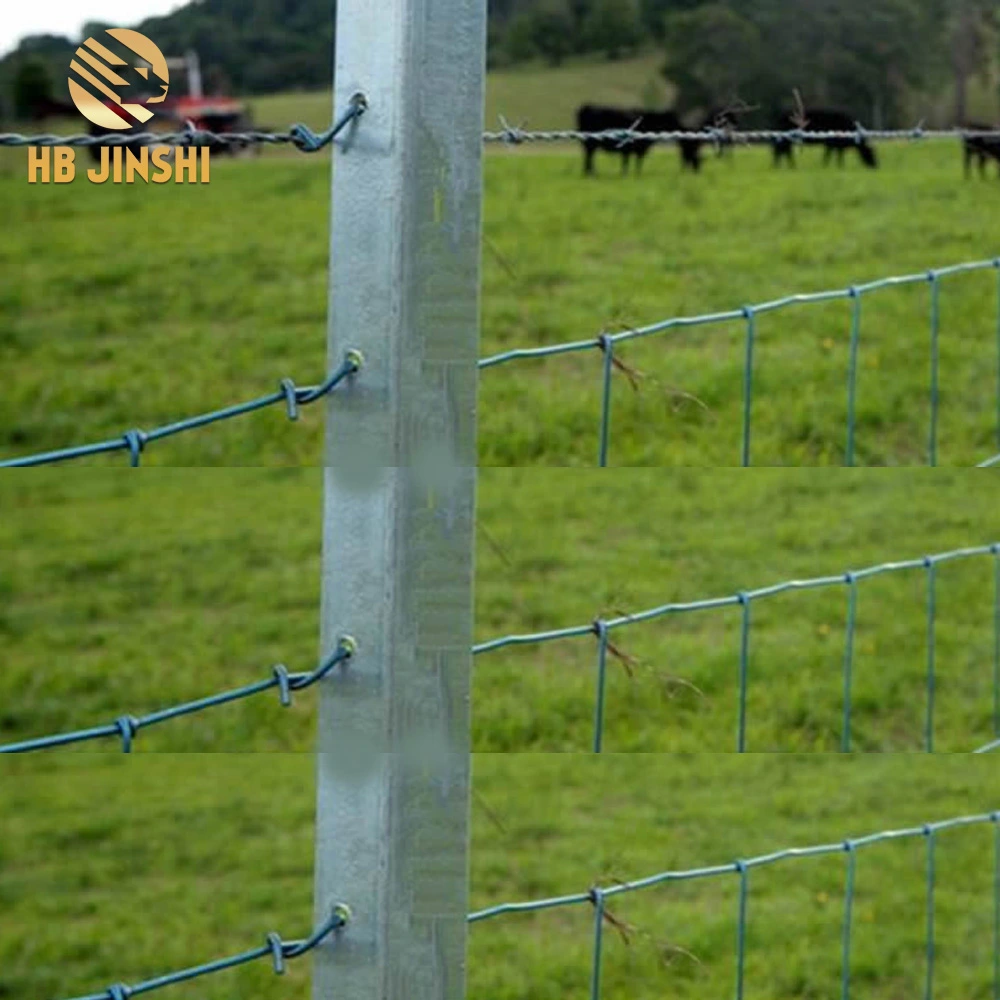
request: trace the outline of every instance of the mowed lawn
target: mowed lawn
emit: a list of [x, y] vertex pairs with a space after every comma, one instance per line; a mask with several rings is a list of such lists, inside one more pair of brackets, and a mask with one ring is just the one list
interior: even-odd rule
[[[27, 186], [23, 150], [7, 150], [0, 177], [0, 209], [6, 222], [0, 248], [0, 364], [8, 375], [0, 401], [0, 454], [7, 457], [108, 438], [271, 392], [284, 376], [306, 385], [324, 375], [330, 158], [291, 154], [216, 164], [208, 187]], [[739, 149], [732, 163], [710, 160], [702, 176], [683, 176], [675, 149], [654, 149], [641, 178], [619, 176], [617, 162], [604, 155], [597, 179], [583, 179], [579, 150], [530, 147], [491, 149], [486, 158], [481, 354], [586, 339], [674, 316], [733, 309], [796, 292], [815, 291], [997, 255], [1000, 182], [962, 179], [958, 143], [882, 145], [880, 170], [822, 168], [819, 151], [807, 150], [796, 171], [774, 171], [763, 149]], [[662, 334], [621, 346], [617, 354], [631, 372], [614, 372], [610, 459], [612, 465], [732, 465], [740, 462], [745, 323], [741, 320]], [[751, 457], [754, 464], [837, 465], [844, 461], [850, 304], [841, 300], [759, 316], [754, 366]], [[482, 371], [479, 401], [480, 460], [483, 465], [595, 465], [602, 370], [599, 350], [542, 360], [525, 360]], [[928, 283], [871, 293], [864, 301], [858, 373], [856, 462], [869, 465], [925, 464], [930, 410], [930, 296]], [[944, 279], [941, 290], [939, 463], [968, 466], [1000, 451], [997, 435], [997, 273], [989, 271]], [[278, 408], [151, 445], [142, 460], [153, 465], [287, 465], [320, 462], [322, 407], [313, 407], [291, 424]], [[123, 464], [120, 454], [89, 460], [99, 466]]]
[[[0, 996], [13, 999], [97, 996], [112, 983], [130, 983], [257, 947], [271, 930], [292, 941], [311, 928], [316, 760], [307, 754], [183, 755], [6, 761], [0, 789]], [[998, 809], [995, 765], [989, 758], [886, 756], [858, 761], [828, 756], [726, 755], [491, 755], [474, 758], [470, 909], [603, 888], [658, 872], [730, 863], [784, 848], [821, 844]], [[738, 877], [729, 874], [663, 886], [607, 900], [602, 997], [608, 1000], [734, 997]], [[840, 996], [846, 855], [844, 851], [752, 869], [749, 875], [744, 995], [755, 1000]], [[928, 843], [919, 837], [858, 848], [851, 935], [851, 995], [881, 1000], [925, 995]], [[496, 1000], [560, 1000], [588, 996], [594, 909], [586, 903], [537, 915], [505, 915], [469, 928], [468, 997]], [[996, 824], [940, 832], [935, 839], [933, 996], [941, 1000], [986, 1000], [994, 996]], [[164, 990], [174, 1000], [305, 1000], [310, 994], [311, 957], [289, 962], [287, 976], [276, 977], [266, 960]], [[369, 915], [373, 900], [346, 898], [357, 915]]]
[[[315, 666], [318, 646], [322, 474], [318, 469], [121, 469], [52, 469], [0, 475], [0, 743], [110, 723], [268, 678], [276, 662], [298, 672]], [[916, 559], [965, 546], [1000, 544], [1000, 511], [991, 474], [970, 470], [624, 470], [484, 468], [478, 486], [475, 640], [590, 623], [663, 604], [729, 596], [796, 578], [834, 576], [888, 561]], [[997, 737], [998, 558], [989, 554], [937, 566], [933, 644], [928, 629], [928, 573], [922, 567], [859, 582], [850, 698], [852, 750], [921, 750], [927, 745], [929, 649], [934, 653], [933, 749], [966, 752]], [[732, 606], [629, 625], [615, 632], [608, 664], [605, 751], [728, 751], [737, 747], [741, 610]], [[839, 750], [844, 736], [846, 584], [753, 600], [746, 698], [746, 747], [751, 750]], [[473, 745], [480, 751], [587, 751], [593, 744], [597, 639], [587, 634], [555, 643], [482, 653], [473, 661]], [[274, 691], [139, 732], [136, 751], [311, 751], [316, 745], [315, 714], [318, 692], [312, 688], [283, 709]], [[111, 739], [76, 746], [83, 751], [119, 752]]]

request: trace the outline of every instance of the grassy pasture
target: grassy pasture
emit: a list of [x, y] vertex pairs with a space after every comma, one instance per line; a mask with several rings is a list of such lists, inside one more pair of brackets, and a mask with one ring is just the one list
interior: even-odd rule
[[[275, 929], [288, 941], [308, 932], [312, 911], [314, 759], [306, 754], [182, 754], [100, 759], [72, 757], [4, 761], [0, 790], [0, 996], [11, 998], [80, 996], [258, 946]], [[666, 870], [727, 863], [789, 846], [820, 844], [997, 808], [995, 766], [988, 758], [887, 756], [857, 761], [829, 756], [637, 755], [584, 756], [480, 754], [473, 761], [471, 908], [580, 891]], [[724, 877], [669, 885], [608, 901], [608, 912], [626, 926], [624, 937], [611, 925], [604, 927], [604, 999], [733, 997], [738, 880]], [[745, 996], [758, 1000], [839, 996], [845, 855], [793, 860], [750, 872]], [[918, 838], [859, 849], [853, 917], [851, 995], [883, 1000], [923, 995], [926, 845]], [[587, 996], [593, 918], [589, 905], [528, 916], [511, 915], [471, 926], [468, 969], [469, 997], [496, 1000], [558, 1000]], [[934, 997], [985, 1000], [992, 997], [994, 836], [988, 825], [941, 833], [936, 840]], [[311, 959], [290, 962], [282, 979], [264, 961], [162, 991], [173, 1000], [306, 1000]], [[359, 914], [369, 901], [348, 899]]]
[[[50, 470], [0, 476], [0, 743], [103, 724], [263, 679], [277, 661], [300, 671], [315, 663], [318, 628], [321, 476], [319, 469]], [[1000, 521], [992, 479], [974, 470], [618, 470], [485, 470], [479, 476], [475, 640], [587, 623], [661, 604], [725, 596], [795, 578], [834, 575], [880, 563], [1000, 540]], [[636, 663], [609, 662], [604, 748], [609, 751], [730, 751], [736, 744], [740, 611], [730, 607], [633, 625], [614, 633], [614, 644]], [[841, 737], [846, 586], [761, 599], [753, 605], [747, 708], [749, 750], [838, 750]], [[477, 656], [473, 680], [473, 743], [479, 751], [589, 750], [593, 723], [596, 643], [586, 636], [541, 647], [529, 646]], [[917, 750], [923, 747], [927, 672], [926, 578], [917, 570], [864, 581], [859, 588], [853, 683], [853, 748], [860, 750]], [[988, 556], [939, 566], [937, 590], [935, 749], [967, 752], [994, 737], [994, 560]], [[142, 731], [138, 751], [310, 751], [315, 745], [315, 691], [305, 691], [283, 710], [275, 692]], [[79, 745], [83, 751], [118, 751], [113, 740]]]
[[[7, 151], [0, 195], [6, 226], [0, 249], [0, 363], [11, 375], [0, 398], [0, 454], [16, 455], [108, 437], [269, 392], [285, 374], [303, 384], [321, 377], [324, 362], [329, 162], [296, 155], [218, 163], [208, 187], [27, 186], [22, 175], [24, 151]], [[710, 162], [702, 177], [681, 176], [674, 150], [654, 150], [643, 178], [622, 178], [606, 157], [595, 180], [581, 179], [579, 154], [568, 150], [492, 150], [486, 158], [482, 354], [586, 338], [674, 316], [730, 309], [799, 291], [819, 290], [994, 255], [1000, 185], [995, 180], [963, 182], [955, 143], [883, 147], [880, 171], [823, 169], [811, 149], [796, 172], [771, 170], [765, 150], [739, 150], [733, 164]], [[731, 465], [739, 462], [744, 330], [741, 321], [666, 333], [620, 347], [620, 359], [643, 375], [634, 389], [621, 371], [614, 374], [610, 461], [614, 465]], [[760, 316], [755, 361], [752, 458], [755, 464], [838, 464], [843, 460], [850, 306], [845, 300]], [[597, 350], [540, 361], [523, 361], [482, 372], [479, 457], [483, 465], [593, 465], [596, 459], [601, 363]], [[924, 284], [878, 292], [865, 299], [859, 364], [857, 462], [870, 465], [922, 464], [926, 459], [929, 406], [929, 293]], [[991, 271], [945, 279], [941, 297], [940, 462], [967, 466], [997, 451], [997, 275]], [[281, 465], [318, 462], [321, 414], [313, 409], [292, 425], [274, 410], [149, 447], [144, 462], [177, 465]], [[96, 465], [121, 464], [121, 455], [93, 460]]]

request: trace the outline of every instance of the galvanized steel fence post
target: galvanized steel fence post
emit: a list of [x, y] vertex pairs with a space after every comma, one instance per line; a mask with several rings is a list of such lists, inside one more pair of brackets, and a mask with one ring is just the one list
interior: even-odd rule
[[332, 367], [353, 347], [364, 355], [360, 370], [327, 406], [324, 488], [322, 648], [330, 651], [345, 633], [357, 640], [356, 655], [320, 685], [315, 911], [322, 916], [342, 900], [353, 912], [336, 945], [317, 948], [314, 1000], [460, 1000], [464, 995], [467, 892], [475, 442], [483, 91], [487, 5], [470, 0], [338, 0], [334, 107], [340, 109], [362, 94], [367, 110], [334, 146], [328, 359]]

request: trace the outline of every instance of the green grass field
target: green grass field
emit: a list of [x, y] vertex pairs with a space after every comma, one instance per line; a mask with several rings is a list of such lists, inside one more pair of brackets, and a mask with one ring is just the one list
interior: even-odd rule
[[[0, 996], [17, 999], [82, 996], [258, 946], [272, 929], [292, 940], [311, 927], [315, 761], [308, 755], [208, 755], [8, 761], [0, 788]], [[474, 761], [470, 908], [581, 891], [667, 870], [722, 864], [786, 847], [818, 844], [997, 808], [995, 768], [990, 759], [882, 757], [859, 762], [845, 758], [712, 755], [647, 756], [479, 755]], [[737, 879], [727, 876], [654, 889], [608, 902], [608, 912], [627, 928], [605, 927], [603, 992], [605, 1000], [734, 996]], [[750, 873], [745, 996], [758, 1000], [839, 996], [845, 860], [836, 855], [784, 862]], [[884, 1000], [924, 995], [925, 843], [918, 839], [863, 848], [858, 855], [852, 941], [852, 995]], [[496, 1000], [560, 1000], [587, 996], [593, 916], [589, 906], [528, 916], [504, 916], [470, 928], [469, 997]], [[993, 996], [994, 832], [986, 825], [937, 836], [935, 910], [935, 997], [987, 1000]], [[278, 979], [266, 961], [162, 991], [174, 1000], [305, 1000], [311, 961], [303, 958]], [[369, 901], [348, 899], [359, 914]]]
[[[275, 662], [300, 671], [314, 666], [318, 639], [321, 478], [319, 470], [50, 470], [0, 477], [0, 649], [0, 743], [105, 723], [266, 678]], [[793, 578], [832, 575], [882, 562], [1000, 541], [1000, 519], [990, 478], [973, 470], [617, 470], [483, 470], [479, 478], [476, 639], [580, 624], [665, 603], [723, 596]], [[612, 657], [607, 679], [606, 751], [728, 751], [736, 747], [740, 611], [730, 608], [631, 626], [613, 635], [617, 648], [637, 661], [632, 670]], [[837, 750], [842, 731], [845, 586], [773, 597], [753, 604], [746, 743], [751, 750]], [[474, 663], [473, 740], [478, 751], [588, 750], [592, 739], [596, 640], [587, 638], [484, 654]], [[860, 750], [918, 750], [924, 746], [927, 659], [926, 580], [920, 569], [860, 584], [853, 684], [853, 746]], [[966, 752], [994, 738], [995, 596], [992, 557], [939, 566], [937, 592], [935, 749]], [[141, 732], [137, 749], [168, 751], [312, 750], [316, 691], [306, 691], [282, 710], [275, 692]], [[85, 750], [116, 751], [110, 742], [80, 745]]]
[[[13, 374], [0, 398], [0, 454], [11, 456], [109, 437], [270, 392], [285, 375], [304, 385], [322, 376], [325, 336], [329, 162], [296, 155], [217, 164], [209, 187], [31, 186], [23, 180], [23, 150], [9, 151], [0, 190], [6, 237], [0, 248], [0, 365]], [[796, 172], [774, 172], [764, 150], [739, 150], [733, 164], [710, 162], [703, 177], [682, 176], [672, 150], [655, 150], [642, 180], [618, 177], [616, 164], [603, 160], [597, 180], [583, 180], [576, 151], [492, 151], [486, 160], [482, 354], [591, 337], [673, 316], [736, 308], [793, 292], [826, 289], [996, 254], [997, 182], [962, 182], [958, 150], [950, 143], [884, 148], [882, 170], [823, 170], [813, 150]], [[742, 321], [659, 335], [620, 347], [621, 360], [644, 375], [634, 389], [622, 372], [615, 375], [610, 458], [611, 465], [730, 465], [739, 463], [744, 341]], [[844, 454], [849, 304], [844, 300], [760, 317], [755, 360], [752, 458], [755, 464], [840, 464]], [[482, 465], [593, 465], [596, 461], [601, 365], [597, 350], [543, 361], [523, 361], [482, 372], [478, 417]], [[925, 463], [929, 406], [929, 294], [922, 285], [879, 292], [866, 299], [859, 366], [857, 461], [870, 466]], [[940, 462], [967, 466], [997, 452], [997, 278], [992, 271], [946, 279], [941, 296]], [[317, 463], [322, 422], [315, 408], [292, 425], [275, 409], [149, 447], [144, 462], [173, 465], [261, 465]], [[92, 461], [103, 466], [123, 463], [120, 455]]]

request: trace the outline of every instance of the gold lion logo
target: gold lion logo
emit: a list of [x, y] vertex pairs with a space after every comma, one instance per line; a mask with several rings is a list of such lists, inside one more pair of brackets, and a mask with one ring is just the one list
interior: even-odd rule
[[[144, 104], [127, 102], [114, 88], [132, 88], [130, 83], [111, 67], [129, 67], [128, 63], [91, 36], [76, 51], [69, 67], [87, 86], [70, 76], [68, 82], [72, 100], [81, 114], [94, 124], [107, 129], [126, 131], [137, 123], [145, 123], [154, 115], [145, 105], [162, 103], [166, 97], [169, 81], [167, 62], [160, 50], [150, 39], [132, 29], [113, 28], [107, 30], [107, 34], [131, 50], [144, 63], [133, 67], [143, 79], [148, 81], [150, 69], [162, 82], [160, 95], [145, 98]], [[130, 116], [131, 120], [107, 104], [108, 100]]]

